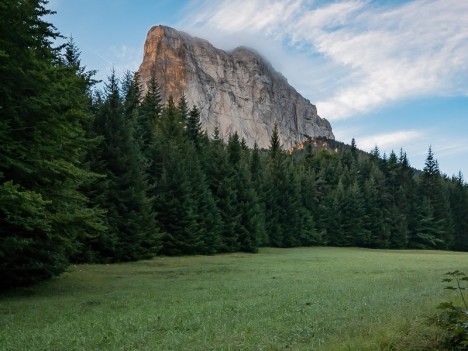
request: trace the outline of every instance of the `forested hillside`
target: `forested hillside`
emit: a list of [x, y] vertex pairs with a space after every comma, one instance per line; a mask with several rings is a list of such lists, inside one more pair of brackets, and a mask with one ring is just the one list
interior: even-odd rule
[[212, 136], [202, 130], [197, 106], [188, 106], [184, 98], [162, 105], [157, 81], [153, 77], [144, 96], [137, 75], [129, 73], [120, 79], [113, 72], [105, 84], [104, 92], [93, 89], [93, 73], [81, 66], [78, 49], [72, 41], [62, 47], [54, 48], [52, 43], [59, 33], [41, 18], [48, 14], [43, 1], [1, 1], [0, 40], [0, 145], [0, 283], [4, 286], [28, 284], [63, 272], [70, 262], [115, 262], [150, 258], [159, 255], [208, 254], [239, 251], [254, 252], [261, 246], [289, 247], [319, 245], [402, 249], [406, 248], [468, 250], [468, 189], [461, 174], [450, 179], [442, 174], [430, 148], [424, 170], [415, 173], [403, 151], [380, 156], [378, 149], [369, 154], [359, 151], [353, 141], [349, 148], [315, 149], [311, 140], [300, 153], [283, 151], [277, 129], [272, 132], [270, 150], [249, 149], [237, 134], [230, 135], [226, 145], [216, 129]]

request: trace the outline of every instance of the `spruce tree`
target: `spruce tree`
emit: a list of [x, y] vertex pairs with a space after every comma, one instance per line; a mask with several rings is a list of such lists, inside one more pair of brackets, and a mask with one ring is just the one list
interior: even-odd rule
[[431, 147], [429, 147], [421, 182], [421, 194], [428, 199], [433, 210], [434, 222], [433, 221], [434, 230], [439, 236], [436, 241], [440, 246], [437, 248], [446, 248], [451, 245], [453, 238], [453, 225], [448, 196], [448, 192], [439, 170], [438, 162], [434, 157]]
[[346, 239], [346, 234], [343, 228], [343, 224], [345, 220], [345, 213], [344, 208], [347, 207], [347, 201], [345, 188], [341, 180], [334, 191], [329, 194], [326, 203], [325, 221], [327, 229], [327, 243], [331, 246], [348, 246], [351, 244]]
[[157, 127], [160, 120], [163, 108], [161, 99], [160, 90], [156, 80], [155, 72], [153, 69], [150, 79], [146, 88], [146, 93], [143, 98], [142, 102], [139, 109], [139, 119], [136, 126], [138, 135], [142, 142], [142, 150], [147, 159], [151, 159], [152, 148], [155, 141]]
[[269, 239], [269, 243], [273, 246], [279, 247], [283, 246], [284, 230], [282, 221], [284, 217], [284, 210], [281, 203], [280, 197], [284, 195], [281, 188], [285, 181], [283, 154], [280, 146], [278, 130], [276, 123], [275, 123], [270, 140], [270, 147], [268, 153], [268, 161], [266, 171], [265, 184], [266, 182], [264, 197], [265, 195], [265, 213], [266, 229]]
[[165, 146], [165, 157], [161, 176], [158, 180], [157, 193], [156, 201], [154, 203], [154, 208], [158, 215], [158, 222], [163, 232], [162, 239], [162, 253], [166, 255], [170, 255], [193, 254], [200, 253], [203, 247], [203, 228], [199, 225], [196, 204], [193, 197], [192, 188], [183, 153], [180, 151], [179, 147], [175, 141], [169, 141]]
[[159, 125], [159, 129], [161, 133], [161, 138], [168, 140], [173, 140], [177, 142], [177, 143], [181, 143], [184, 138], [184, 134], [183, 125], [186, 123], [183, 119], [183, 111], [181, 112], [177, 106], [176, 106], [172, 96], [169, 96], [168, 101], [166, 105], [163, 110], [160, 121]]
[[365, 207], [363, 194], [356, 179], [348, 188], [346, 192], [346, 200], [344, 210], [344, 223], [341, 225], [347, 238], [347, 244], [364, 247], [369, 246], [370, 242], [370, 232], [367, 230], [366, 225], [368, 218]]
[[369, 247], [380, 248], [387, 248], [390, 235], [390, 228], [386, 219], [386, 211], [383, 207], [382, 193], [384, 188], [383, 181], [383, 174], [375, 168], [373, 168], [371, 175], [364, 183], [363, 191], [366, 210], [369, 220], [365, 225], [365, 227], [369, 232], [370, 236], [369, 243]]
[[258, 147], [259, 146], [254, 142], [254, 147], [251, 153], [250, 162], [250, 171], [252, 182], [253, 187], [258, 198], [259, 213], [259, 217], [257, 219], [259, 228], [259, 232], [258, 237], [259, 246], [267, 246], [269, 242], [267, 232], [266, 234], [265, 211], [265, 195], [264, 168], [263, 164]]
[[177, 109], [179, 113], [181, 120], [184, 123], [186, 123], [189, 117], [189, 109], [187, 101], [185, 95], [182, 95], [179, 100], [177, 105]]
[[191, 185], [191, 195], [195, 209], [197, 226], [200, 229], [201, 243], [197, 248], [197, 253], [204, 254], [213, 254], [219, 252], [222, 246], [222, 224], [221, 215], [216, 205], [214, 197], [209, 188], [208, 182], [202, 168], [195, 145], [188, 145], [186, 156], [186, 162], [188, 166], [188, 174]]
[[202, 139], [203, 135], [202, 126], [200, 119], [200, 113], [197, 107], [194, 105], [190, 111], [186, 120], [186, 131], [188, 140], [194, 143], [197, 148], [200, 147], [200, 143]]
[[98, 113], [96, 120], [96, 132], [104, 137], [95, 167], [106, 175], [106, 187], [98, 197], [102, 205], [107, 211], [107, 218], [109, 225], [109, 236], [113, 238], [115, 245], [112, 249], [112, 260], [119, 261], [134, 260], [154, 256], [159, 249], [159, 233], [147, 194], [148, 187], [146, 182], [144, 165], [142, 161], [143, 157], [140, 152], [139, 144], [135, 139], [135, 112], [138, 107], [133, 100], [138, 99], [137, 87], [130, 83], [126, 86], [124, 99], [121, 95], [118, 80], [113, 72], [106, 85], [106, 94], [104, 102]]
[[417, 219], [415, 231], [412, 234], [409, 239], [409, 245], [411, 248], [422, 249], [433, 249], [442, 247], [445, 243], [440, 239], [441, 235], [439, 224], [434, 217], [434, 211], [430, 201], [427, 197], [423, 197], [420, 201], [420, 204], [417, 210]]
[[66, 58], [60, 56], [60, 50], [52, 47], [52, 41], [60, 37], [54, 27], [42, 19], [53, 13], [45, 8], [46, 1], [33, 0], [29, 1], [2, 1], [0, 25], [0, 75], [2, 79], [0, 90], [0, 207], [0, 283], [2, 287], [27, 284], [59, 274], [67, 268], [70, 256], [78, 249], [79, 237], [93, 235], [103, 229], [99, 214], [80, 190], [81, 185], [90, 181], [95, 176], [83, 166], [84, 156], [90, 144], [84, 130], [90, 119], [87, 107], [88, 97], [85, 91], [87, 85], [76, 68], [66, 64]]
[[254, 252], [258, 250], [259, 241], [262, 234], [261, 222], [259, 220], [261, 216], [259, 202], [257, 194], [252, 183], [250, 171], [246, 158], [243, 154], [247, 150], [243, 150], [236, 132], [229, 138], [228, 145], [228, 158], [234, 173], [234, 185], [236, 194], [235, 201], [235, 206], [236, 212], [239, 216], [239, 220], [236, 224], [235, 230], [238, 235], [239, 248], [241, 251]]
[[281, 247], [291, 247], [300, 245], [300, 238], [302, 235], [303, 212], [301, 195], [300, 194], [300, 182], [294, 169], [294, 157], [285, 154], [281, 149], [279, 142], [279, 136], [276, 123], [270, 141], [270, 145], [266, 176], [265, 209], [266, 228], [271, 245]]
[[222, 244], [220, 250], [224, 252], [234, 252], [240, 250], [239, 237], [239, 233], [235, 230], [238, 228], [241, 215], [237, 210], [237, 197], [234, 168], [229, 162], [229, 157], [225, 146], [219, 135], [219, 129], [215, 127], [214, 139], [211, 143], [208, 151], [207, 162], [205, 168], [208, 182], [211, 193], [212, 193], [221, 216], [222, 224]]
[[468, 187], [464, 182], [463, 176], [460, 171], [457, 177], [453, 177], [449, 185], [449, 195], [454, 226], [454, 239], [452, 243], [451, 249], [461, 251], [468, 251]]

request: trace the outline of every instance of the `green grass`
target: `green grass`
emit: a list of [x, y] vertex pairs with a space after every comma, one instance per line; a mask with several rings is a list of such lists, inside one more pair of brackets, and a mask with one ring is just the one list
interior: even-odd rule
[[456, 269], [465, 270], [468, 265], [468, 253], [422, 251], [403, 251], [327, 248], [299, 248], [295, 249], [262, 249], [259, 254], [237, 254], [185, 257], [163, 257], [152, 260], [126, 264], [73, 266], [68, 273], [33, 288], [16, 290], [0, 297], [0, 350], [281, 350], [418, 350], [417, 345], [434, 346], [441, 332], [434, 327], [426, 324], [426, 317], [434, 312], [439, 302], [456, 297], [455, 293], [442, 290], [443, 273]]

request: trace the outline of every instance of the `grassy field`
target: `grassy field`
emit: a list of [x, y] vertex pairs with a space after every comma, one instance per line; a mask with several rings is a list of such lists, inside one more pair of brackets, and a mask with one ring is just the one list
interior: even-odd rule
[[452, 292], [443, 290], [441, 280], [447, 271], [468, 268], [468, 254], [462, 253], [426, 251], [397, 251], [333, 248], [299, 248], [295, 249], [262, 249], [259, 254], [233, 254], [213, 256], [177, 257], [163, 257], [152, 260], [126, 264], [74, 266], [60, 277], [32, 288], [17, 290], [0, 297], [0, 350], [268, 350], [417, 350], [416, 345], [421, 343], [430, 345], [440, 335], [438, 330], [426, 325], [426, 316], [434, 312], [438, 302], [457, 296]]

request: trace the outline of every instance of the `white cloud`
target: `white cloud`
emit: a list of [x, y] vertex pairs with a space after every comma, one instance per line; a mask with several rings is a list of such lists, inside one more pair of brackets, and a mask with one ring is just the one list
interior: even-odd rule
[[[222, 0], [215, 3], [210, 1], [191, 3], [191, 9], [196, 15], [189, 16], [183, 22], [187, 26], [206, 30], [206, 38], [238, 35], [245, 32], [284, 42], [308, 56], [309, 71], [302, 70], [298, 76], [294, 59], [279, 65], [286, 67], [283, 72], [302, 93], [317, 103], [320, 115], [331, 120], [348, 118], [371, 110], [398, 100], [433, 95], [441, 96], [468, 94], [468, 1], [452, 0], [417, 0], [398, 5], [378, 6], [373, 2], [362, 0], [346, 0], [330, 3], [317, 7], [313, 1], [299, 0], [251, 0], [247, 2], [239, 0]], [[306, 67], [302, 61], [300, 67]]]
[[376, 146], [382, 150], [399, 150], [401, 146], [406, 144], [410, 141], [413, 142], [423, 137], [425, 134], [424, 132], [413, 130], [402, 130], [388, 133], [378, 134], [365, 136], [361, 138], [356, 138], [356, 143], [359, 149], [366, 151], [370, 151]]
[[[260, 31], [268, 35], [278, 30], [278, 27], [288, 22], [298, 10], [302, 1], [292, 0], [251, 0], [247, 2], [243, 0], [226, 0], [218, 2], [205, 1], [202, 6], [194, 11], [196, 14], [185, 19], [185, 22], [190, 22], [196, 25], [201, 25], [222, 30], [223, 32], [232, 33], [248, 30], [251, 32]], [[193, 12], [194, 3], [190, 6]]]
[[349, 85], [322, 102], [317, 103], [323, 115], [333, 119], [349, 117], [359, 112], [366, 112], [378, 106], [392, 101], [431, 94], [442, 95], [449, 95], [465, 89], [467, 85], [454, 78], [461, 75], [468, 79], [468, 63], [463, 58], [468, 55], [468, 17], [464, 15], [468, 12], [468, 3], [457, 1], [432, 1], [415, 1], [392, 10], [384, 11], [380, 9], [363, 12], [344, 29], [329, 33], [323, 32], [319, 39], [319, 50], [336, 62], [351, 66], [363, 75]]

